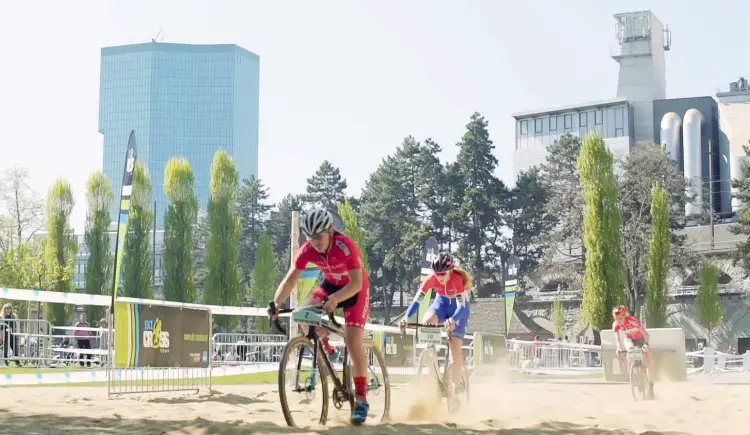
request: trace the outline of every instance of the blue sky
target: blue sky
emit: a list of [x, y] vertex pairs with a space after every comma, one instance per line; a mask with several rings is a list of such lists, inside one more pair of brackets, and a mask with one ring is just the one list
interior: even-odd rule
[[339, 166], [350, 185], [350, 193], [358, 194], [372, 170], [410, 134], [420, 139], [431, 137], [444, 147], [443, 159], [455, 158], [455, 147], [472, 112], [479, 111], [487, 117], [499, 162], [498, 177], [512, 184], [513, 112], [611, 98], [616, 92], [617, 63], [608, 56], [615, 42], [613, 13], [650, 8], [673, 31], [673, 49], [667, 53], [667, 97], [713, 95], [750, 70], [746, 31], [750, 2], [644, 1], [542, 1], [456, 0], [224, 1], [169, 0], [153, 1], [53, 1], [4, 0], [0, 13], [0, 124], [4, 130], [0, 142], [0, 169], [16, 165], [29, 167], [37, 190], [43, 195], [54, 178], [65, 177], [74, 185], [77, 202], [72, 224], [81, 231], [85, 214], [85, 183], [90, 171], [101, 169], [102, 139], [97, 130], [100, 47], [150, 41], [161, 28], [165, 42], [238, 44], [258, 54], [261, 60], [259, 175], [270, 188], [273, 200], [304, 190], [305, 182], [324, 158]]

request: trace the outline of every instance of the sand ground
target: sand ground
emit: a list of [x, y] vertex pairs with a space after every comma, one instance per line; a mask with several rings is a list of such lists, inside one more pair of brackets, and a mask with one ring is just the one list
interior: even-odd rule
[[367, 435], [384, 434], [576, 434], [749, 434], [747, 406], [750, 401], [750, 388], [746, 385], [723, 385], [701, 382], [657, 383], [657, 400], [645, 402], [633, 402], [628, 385], [588, 383], [510, 383], [494, 378], [474, 381], [471, 404], [455, 416], [436, 408], [430, 412], [419, 392], [409, 387], [398, 387], [393, 389], [392, 422], [383, 424], [371, 423], [361, 429], [347, 426], [342, 411], [332, 417], [327, 428], [294, 429], [286, 427], [280, 408], [276, 385], [216, 386], [213, 396], [190, 394], [166, 394], [107, 398], [106, 388], [66, 387], [0, 388], [0, 433], [17, 435], [56, 434], [200, 435], [215, 434], [318, 434], [342, 435], [356, 432]]

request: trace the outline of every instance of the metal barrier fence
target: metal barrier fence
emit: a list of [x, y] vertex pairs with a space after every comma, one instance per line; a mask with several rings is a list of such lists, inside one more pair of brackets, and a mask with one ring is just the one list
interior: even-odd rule
[[103, 328], [70, 327], [54, 326], [44, 319], [0, 319], [0, 361], [7, 365], [14, 363], [18, 365], [40, 367], [55, 367], [74, 364], [90, 367], [103, 366], [107, 360], [106, 344], [109, 331]]
[[212, 384], [211, 367], [205, 368], [145, 368], [110, 368], [107, 379], [108, 383], [108, 395], [114, 395], [159, 392], [192, 391], [199, 391], [204, 388], [211, 389]]
[[242, 364], [278, 363], [280, 359], [281, 353], [287, 341], [287, 336], [276, 334], [254, 334], [232, 333], [217, 333], [213, 335], [213, 343], [212, 358], [215, 365], [231, 364], [229, 365]]
[[43, 366], [48, 365], [51, 359], [51, 325], [46, 320], [26, 319], [0, 319], [0, 341], [2, 345], [1, 360], [7, 365], [11, 362], [21, 365], [30, 365]]
[[552, 342], [509, 340], [507, 344], [507, 360], [509, 368], [526, 373], [550, 374], [554, 373], [570, 375], [586, 375], [602, 372], [601, 350], [600, 346], [561, 342]]

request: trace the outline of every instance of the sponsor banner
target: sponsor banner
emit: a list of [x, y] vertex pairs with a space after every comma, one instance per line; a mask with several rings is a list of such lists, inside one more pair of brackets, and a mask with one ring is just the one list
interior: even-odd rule
[[514, 310], [514, 303], [516, 294], [518, 273], [520, 266], [520, 259], [515, 255], [510, 255], [505, 264], [504, 299], [505, 303], [506, 335], [509, 331]]
[[414, 336], [406, 334], [383, 332], [383, 352], [387, 367], [411, 367], [415, 364], [414, 355]]
[[180, 308], [164, 306], [131, 304], [118, 302], [115, 306], [116, 335], [115, 340], [115, 364], [116, 368], [137, 367], [208, 367], [210, 355], [211, 314], [209, 310]]
[[503, 364], [507, 361], [506, 354], [506, 339], [503, 335], [479, 333], [475, 333], [474, 338], [474, 360], [475, 364]]
[[439, 253], [439, 245], [437, 241], [434, 237], [429, 237], [425, 243], [423, 247], [423, 261], [421, 267], [421, 275], [429, 275], [432, 271], [432, 261], [436, 258]]

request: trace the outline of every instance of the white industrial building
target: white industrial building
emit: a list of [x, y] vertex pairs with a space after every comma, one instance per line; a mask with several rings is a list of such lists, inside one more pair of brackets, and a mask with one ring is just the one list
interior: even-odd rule
[[727, 216], [737, 209], [736, 199], [731, 206], [730, 179], [738, 177], [740, 164], [745, 157], [743, 146], [750, 140], [750, 91], [747, 81], [743, 79], [730, 85], [730, 92], [716, 94], [719, 104], [711, 97], [666, 99], [665, 55], [671, 45], [671, 33], [650, 10], [615, 14], [617, 46], [611, 52], [612, 58], [620, 64], [617, 91], [614, 99], [568, 106], [516, 113], [514, 164], [514, 176], [545, 161], [547, 154], [546, 147], [565, 133], [581, 137], [592, 130], [599, 131], [615, 158], [626, 156], [632, 147], [645, 142], [661, 143], [684, 171], [685, 177], [690, 180], [695, 200], [686, 205], [686, 215], [691, 216], [701, 213], [706, 191], [712, 192], [714, 210]]

